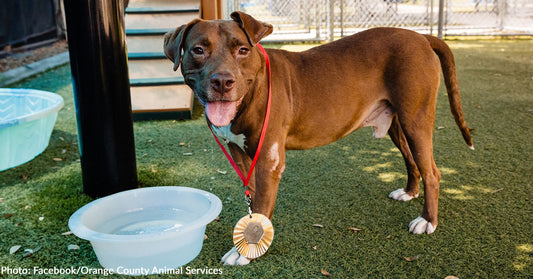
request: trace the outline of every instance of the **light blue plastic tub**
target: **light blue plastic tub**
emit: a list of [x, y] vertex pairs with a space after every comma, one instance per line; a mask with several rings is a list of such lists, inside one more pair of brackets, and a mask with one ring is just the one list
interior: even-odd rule
[[58, 112], [63, 106], [63, 98], [57, 94], [39, 90], [27, 89], [14, 89], [0, 88], [0, 171], [2, 171], [25, 163], [31, 160], [44, 151], [48, 145], [51, 134], [56, 121]]
[[216, 218], [221, 211], [222, 205], [221, 201], [216, 195], [199, 189], [175, 186], [162, 186], [135, 189], [121, 192], [92, 201], [76, 211], [70, 218], [68, 225], [71, 230], [76, 236], [90, 241], [94, 251], [101, 265], [105, 268], [119, 274], [134, 275], [164, 273], [188, 263], [198, 256], [202, 248], [206, 226]]

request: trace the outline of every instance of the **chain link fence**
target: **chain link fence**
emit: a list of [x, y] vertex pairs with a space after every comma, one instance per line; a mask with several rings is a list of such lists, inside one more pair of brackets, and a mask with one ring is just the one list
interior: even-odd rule
[[[227, 19], [232, 11], [237, 10], [246, 12], [261, 20], [271, 23], [275, 29], [269, 40], [294, 40], [298, 41], [313, 40], [331, 40], [336, 37], [349, 35], [368, 28], [384, 26], [405, 28], [428, 34], [450, 36], [458, 35], [463, 36], [490, 35], [533, 35], [533, 0], [228, 0], [225, 7]], [[442, 4], [442, 13], [439, 18], [439, 4]]]

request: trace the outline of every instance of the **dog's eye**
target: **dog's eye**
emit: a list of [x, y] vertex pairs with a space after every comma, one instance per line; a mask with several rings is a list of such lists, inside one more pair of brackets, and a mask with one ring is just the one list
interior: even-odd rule
[[193, 53], [199, 55], [205, 54], [204, 53], [204, 52], [203, 48], [200, 47], [196, 47], [192, 49]]
[[247, 55], [249, 53], [249, 49], [245, 47], [241, 47], [238, 52], [240, 56], [241, 55]]

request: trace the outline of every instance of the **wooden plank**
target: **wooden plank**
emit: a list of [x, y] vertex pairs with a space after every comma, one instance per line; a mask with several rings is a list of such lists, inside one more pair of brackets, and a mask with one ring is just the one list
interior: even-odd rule
[[126, 14], [125, 19], [126, 30], [147, 29], [170, 29], [175, 28], [182, 24], [186, 24], [194, 19], [199, 17], [199, 14], [195, 12], [191, 13], [177, 13], [145, 14]]
[[202, 19], [209, 20], [222, 19], [222, 1], [220, 0], [201, 0], [200, 3], [200, 12]]
[[128, 53], [147, 52], [159, 52], [163, 53], [164, 51], [163, 47], [164, 41], [164, 35], [154, 35], [142, 36], [128, 35], [127, 38], [127, 43]]
[[180, 13], [199, 12], [199, 10], [194, 8], [169, 7], [140, 7], [138, 8], [128, 8], [125, 10], [126, 14], [145, 14], [164, 13]]
[[185, 9], [194, 9], [198, 10], [200, 7], [200, 0], [178, 0], [180, 1], [172, 0], [130, 0], [127, 8], [146, 8], [146, 7], [162, 9], [165, 8], [172, 8], [179, 7]]
[[173, 71], [174, 63], [168, 59], [164, 58], [165, 59], [157, 59], [135, 60], [128, 60], [129, 76], [130, 79], [159, 78], [169, 78], [182, 76], [181, 70]]
[[166, 86], [155, 86], [135, 87], [131, 87], [130, 92], [131, 90], [132, 112], [135, 113], [153, 112], [178, 111], [191, 111], [193, 103], [193, 94], [191, 89], [185, 85], [168, 85]]

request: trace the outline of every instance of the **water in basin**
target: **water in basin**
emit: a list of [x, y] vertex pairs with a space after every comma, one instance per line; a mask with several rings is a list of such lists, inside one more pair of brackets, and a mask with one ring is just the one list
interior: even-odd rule
[[119, 235], [134, 235], [155, 233], [167, 231], [179, 231], [180, 228], [193, 221], [196, 217], [194, 213], [175, 208], [168, 208], [142, 208], [119, 215], [104, 222], [98, 226], [97, 231], [104, 233]]

